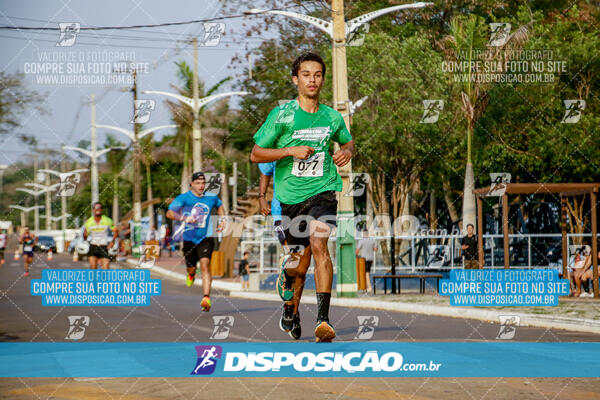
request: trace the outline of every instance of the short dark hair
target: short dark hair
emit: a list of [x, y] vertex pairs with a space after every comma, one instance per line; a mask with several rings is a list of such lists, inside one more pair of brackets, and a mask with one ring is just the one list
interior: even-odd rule
[[325, 75], [326, 70], [326, 66], [322, 58], [318, 54], [310, 52], [303, 53], [295, 59], [292, 65], [292, 76], [298, 76], [298, 71], [300, 66], [302, 62], [309, 61], [313, 61], [317, 62], [321, 64], [322, 68], [323, 75]]
[[467, 225], [467, 229], [469, 226], [473, 227], [474, 230], [474, 225], [470, 223], [468, 224]]
[[244, 251], [243, 255], [245, 255], [249, 254], [249, 251]]

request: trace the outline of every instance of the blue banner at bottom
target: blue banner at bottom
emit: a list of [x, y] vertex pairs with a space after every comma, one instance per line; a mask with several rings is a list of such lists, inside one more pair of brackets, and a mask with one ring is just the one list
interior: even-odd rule
[[[410, 343], [398, 342], [275, 343], [274, 343], [213, 342], [209, 343], [0, 343], [0, 377], [359, 377], [600, 377], [600, 343], [548, 343], [502, 342], [471, 343], [429, 342]], [[574, 359], [586, 368], [571, 368]]]

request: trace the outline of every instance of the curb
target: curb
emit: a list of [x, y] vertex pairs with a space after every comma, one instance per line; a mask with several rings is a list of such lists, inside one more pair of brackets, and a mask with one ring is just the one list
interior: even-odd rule
[[[212, 280], [212, 288], [218, 289], [230, 292], [235, 291], [241, 291], [241, 284], [239, 283], [222, 281], [216, 280]], [[153, 266], [150, 270], [169, 277], [182, 281], [186, 280], [186, 275], [181, 273], [175, 272], [162, 267], [157, 266]], [[133, 259], [127, 259], [127, 263], [133, 265], [137, 265], [137, 260]], [[194, 285], [201, 285], [203, 280], [199, 277], [194, 281]]]
[[[553, 317], [511, 312], [459, 307], [452, 307], [396, 302], [388, 302], [376, 300], [365, 300], [357, 298], [343, 298], [331, 297], [331, 305], [382, 310], [457, 318], [464, 318], [499, 323], [499, 317], [506, 315], [515, 315], [520, 317], [520, 326], [524, 326], [566, 330], [590, 333], [600, 334], [600, 321], [565, 317]], [[212, 284], [213, 288], [229, 291], [231, 297], [268, 301], [281, 302], [280, 297], [274, 293], [253, 292], [241, 291], [241, 283], [228, 282], [213, 280]], [[155, 266], [151, 269], [160, 274], [181, 280], [185, 280], [185, 275], [160, 267]], [[308, 298], [303, 298], [303, 302], [310, 304], [316, 304], [316, 299], [312, 296]], [[128, 258], [127, 262], [136, 265], [137, 261]], [[201, 283], [201, 279], [196, 279], [196, 282]]]

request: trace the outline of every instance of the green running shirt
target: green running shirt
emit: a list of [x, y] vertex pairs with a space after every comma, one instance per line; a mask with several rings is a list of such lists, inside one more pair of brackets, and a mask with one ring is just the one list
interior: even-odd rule
[[269, 114], [265, 122], [253, 137], [255, 144], [263, 148], [281, 148], [306, 145], [315, 148], [315, 153], [305, 161], [290, 156], [277, 160], [274, 176], [274, 184], [276, 188], [276, 197], [281, 203], [289, 205], [299, 203], [322, 192], [331, 190], [342, 191], [342, 180], [338, 173], [329, 151], [331, 141], [337, 142], [341, 145], [348, 143], [352, 138], [346, 127], [343, 117], [339, 112], [321, 103], [316, 113], [308, 113], [300, 107], [297, 100], [293, 100], [272, 110]]

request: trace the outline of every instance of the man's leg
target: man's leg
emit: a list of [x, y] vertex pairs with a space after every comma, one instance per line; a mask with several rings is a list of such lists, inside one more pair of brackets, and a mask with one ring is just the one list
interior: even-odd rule
[[203, 311], [210, 312], [211, 304], [210, 295], [212, 279], [210, 272], [210, 258], [203, 256], [200, 258], [200, 262], [202, 277], [203, 294], [204, 294], [200, 304]]
[[26, 255], [24, 257], [24, 266], [25, 274], [29, 274], [30, 264], [32, 263], [32, 259], [30, 256]]
[[210, 263], [215, 241], [211, 238], [205, 238], [200, 244], [196, 245], [195, 249], [199, 259], [200, 259], [200, 263], [202, 276], [203, 292], [204, 295], [201, 302], [202, 311], [210, 311], [211, 305], [210, 297], [212, 278], [210, 271]]
[[102, 258], [99, 260], [100, 262], [101, 267], [105, 269], [109, 269], [110, 261], [110, 260], [107, 256], [106, 258]]
[[193, 285], [195, 278], [196, 270], [196, 266], [199, 260], [197, 248], [196, 244], [192, 242], [184, 241], [182, 248], [182, 252], [185, 260], [187, 273], [186, 280], [186, 284], [189, 288]]
[[330, 341], [336, 336], [335, 331], [329, 322], [329, 308], [333, 275], [333, 267], [327, 246], [330, 230], [328, 225], [320, 221], [311, 221], [311, 228], [310, 243], [315, 261], [315, 279], [318, 311], [317, 316], [317, 326], [315, 330], [315, 335], [318, 341]]
[[200, 263], [202, 278], [203, 294], [206, 296], [210, 296], [211, 287], [212, 279], [210, 271], [210, 258], [204, 257], [200, 259]]
[[89, 256], [88, 258], [90, 269], [97, 269], [97, 257], [93, 256]]
[[294, 296], [292, 300], [285, 303], [294, 305], [294, 314], [298, 313], [299, 304], [301, 299], [307, 271], [310, 265], [311, 256], [312, 252], [310, 246], [307, 246], [304, 250], [303, 254], [299, 262], [297, 267], [294, 271], [295, 278], [295, 282], [294, 287], [295, 287]]
[[315, 275], [316, 289], [317, 293], [331, 293], [332, 282], [333, 278], [333, 268], [328, 249], [328, 241], [330, 230], [328, 225], [320, 221], [311, 221], [311, 228], [310, 245], [312, 250], [312, 254], [315, 260]]

